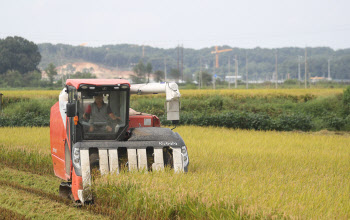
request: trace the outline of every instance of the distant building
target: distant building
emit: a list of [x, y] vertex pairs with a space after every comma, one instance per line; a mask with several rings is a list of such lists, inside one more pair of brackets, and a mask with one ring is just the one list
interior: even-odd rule
[[[232, 82], [230, 83], [235, 82], [236, 76], [226, 76], [225, 79], [227, 82]], [[243, 79], [242, 78], [242, 76], [237, 76], [237, 80]]]
[[310, 77], [310, 81], [313, 83], [316, 83], [317, 82], [329, 80], [329, 79], [325, 77], [320, 77], [316, 76], [314, 77]]

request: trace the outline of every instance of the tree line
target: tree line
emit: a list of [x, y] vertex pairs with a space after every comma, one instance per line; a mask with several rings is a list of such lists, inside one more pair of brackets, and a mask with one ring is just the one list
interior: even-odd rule
[[[3, 87], [50, 87], [54, 86], [54, 81], [56, 81], [57, 71], [56, 66], [52, 63], [48, 63], [46, 67], [40, 68], [38, 67], [42, 57], [38, 47], [36, 44], [21, 37], [15, 36], [13, 37], [8, 37], [4, 39], [0, 39], [0, 88]], [[67, 68], [71, 67], [70, 71], [71, 71], [69, 78], [97, 78], [88, 71], [76, 72], [74, 68], [68, 65]], [[42, 80], [42, 74], [43, 70], [46, 74], [49, 80]], [[61, 82], [55, 84], [61, 86]]]
[[[69, 78], [94, 78], [95, 76], [88, 70], [78, 73], [69, 63], [82, 60], [121, 70], [133, 70], [134, 74], [132, 78], [132, 82], [149, 82], [151, 73], [157, 81], [162, 81], [166, 78], [170, 79], [190, 81], [199, 80], [199, 71], [201, 69], [202, 83], [209, 84], [214, 73], [223, 78], [228, 75], [234, 75], [234, 57], [237, 56], [239, 75], [245, 75], [246, 69], [246, 56], [248, 63], [249, 80], [270, 80], [273, 76], [275, 68], [276, 53], [278, 58], [278, 79], [286, 79], [287, 75], [293, 79], [298, 78], [298, 70], [301, 69], [301, 76], [304, 77], [304, 56], [305, 48], [298, 48], [294, 47], [273, 49], [259, 48], [250, 49], [232, 48], [232, 52], [220, 53], [219, 58], [219, 67], [214, 70], [215, 56], [211, 53], [215, 48], [204, 48], [199, 50], [183, 48], [183, 53], [179, 53], [179, 48], [162, 49], [152, 47], [126, 44], [114, 45], [107, 45], [99, 47], [88, 47], [59, 44], [55, 45], [47, 43], [38, 45], [21, 37], [16, 36], [0, 39], [0, 87], [17, 87], [28, 86], [32, 87], [45, 86], [52, 86], [54, 81], [60, 80], [57, 76], [56, 66], [68, 64], [66, 69], [69, 73]], [[350, 79], [350, 49], [336, 50], [326, 47], [307, 48], [308, 73], [312, 76], [328, 76], [328, 64], [330, 64], [331, 78], [336, 79]], [[42, 70], [47, 74], [48, 80], [42, 80]], [[229, 49], [230, 47], [224, 46], [219, 49]], [[183, 54], [183, 58], [178, 55]]]
[[36, 44], [25, 39], [24, 38], [15, 36], [16, 37], [8, 37], [5, 39], [0, 39], [0, 86], [3, 87], [9, 86], [14, 87], [19, 87], [25, 84], [35, 86], [39, 86], [40, 81], [41, 77], [41, 72], [37, 67], [41, 60], [41, 55], [38, 48]]
[[[174, 69], [180, 71], [181, 78], [188, 79], [193, 79], [195, 73], [201, 69], [211, 74], [214, 74], [215, 56], [210, 52], [214, 51], [214, 47], [201, 49], [197, 50], [188, 48], [183, 48], [183, 60], [180, 56], [178, 48], [165, 49], [145, 46], [127, 44], [113, 45], [106, 45], [99, 47], [91, 47], [75, 46], [60, 44], [55, 45], [47, 43], [38, 45], [42, 56], [42, 60], [39, 66], [42, 67], [46, 66], [50, 63], [61, 65], [70, 62], [83, 60], [123, 70], [131, 70], [138, 64], [141, 59], [146, 66], [149, 62], [153, 68], [153, 72], [167, 70], [168, 74]], [[248, 63], [248, 72], [250, 80], [268, 80], [272, 78], [275, 68], [276, 52], [278, 59], [278, 79], [286, 79], [288, 74], [290, 78], [298, 79], [299, 62], [302, 76], [304, 75], [305, 48], [290, 47], [271, 49], [257, 47], [253, 49], [249, 49], [225, 46], [219, 48], [222, 49], [232, 49], [232, 51], [219, 54], [219, 68], [215, 69], [215, 73], [223, 78], [227, 75], [234, 75], [234, 58], [237, 54], [238, 67], [239, 75], [245, 75], [246, 69], [246, 56]], [[350, 49], [334, 50], [328, 47], [307, 47], [307, 53], [308, 71], [311, 77], [315, 76], [328, 77], [328, 61], [330, 64], [331, 79], [350, 79]]]

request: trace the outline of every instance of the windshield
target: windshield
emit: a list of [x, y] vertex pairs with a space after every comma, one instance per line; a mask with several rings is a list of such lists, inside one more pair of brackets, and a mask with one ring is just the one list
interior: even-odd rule
[[101, 91], [97, 92], [85, 91], [80, 92], [82, 93], [78, 93], [78, 98], [79, 102], [78, 106], [79, 116], [79, 121], [83, 128], [83, 139], [88, 140], [97, 140], [116, 139], [126, 125], [127, 91]]

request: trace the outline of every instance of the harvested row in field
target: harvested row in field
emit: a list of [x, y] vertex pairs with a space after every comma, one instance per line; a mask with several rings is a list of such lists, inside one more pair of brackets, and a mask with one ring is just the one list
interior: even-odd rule
[[0, 206], [0, 219], [5, 220], [14, 220], [12, 219], [20, 220], [24, 220], [28, 219], [23, 215], [19, 214], [18, 213], [8, 209], [2, 208]]
[[61, 182], [62, 181], [54, 176], [43, 175], [39, 175], [31, 172], [23, 171], [17, 169], [4, 166], [3, 166], [1, 167], [0, 168], [0, 181], [5, 181], [18, 184], [19, 185], [24, 187], [28, 187], [42, 191], [49, 194], [58, 195], [58, 187], [57, 187]]
[[100, 215], [113, 218], [121, 217], [122, 213], [111, 209], [108, 207], [102, 207], [98, 204], [85, 206], [80, 207], [73, 203], [73, 201], [61, 198], [58, 194], [58, 187], [61, 181], [57, 178], [49, 176], [43, 176], [27, 172], [20, 171], [6, 167], [0, 167], [0, 187], [10, 187], [15, 190], [21, 191], [32, 194], [35, 196], [42, 197], [53, 202], [56, 202], [74, 208], [79, 208], [83, 211], [89, 211], [93, 215]]
[[0, 185], [0, 207], [14, 212], [24, 216], [27, 218], [52, 219], [72, 219], [70, 218], [79, 219], [109, 219], [103, 216], [92, 214], [83, 210], [79, 210], [71, 205], [68, 205], [57, 199], [52, 199], [51, 193], [49, 196], [44, 193], [37, 193], [38, 191], [32, 189], [18, 186], [12, 187], [15, 184], [11, 184], [11, 186], [4, 185]]

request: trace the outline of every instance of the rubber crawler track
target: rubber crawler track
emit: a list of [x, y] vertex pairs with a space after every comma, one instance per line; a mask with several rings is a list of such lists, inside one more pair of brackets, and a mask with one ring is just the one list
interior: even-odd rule
[[[115, 211], [109, 208], [103, 207], [97, 204], [91, 205], [82, 206], [78, 206], [68, 199], [65, 199], [57, 195], [52, 194], [45, 192], [41, 190], [28, 187], [9, 181], [0, 180], [0, 185], [1, 185], [24, 191], [33, 194], [37, 195], [41, 197], [44, 197], [56, 202], [63, 203], [68, 206], [79, 207], [82, 209], [88, 210], [94, 214], [98, 214], [110, 217], [114, 219], [119, 218], [121, 218], [120, 214], [120, 212], [118, 216]], [[1, 216], [0, 214], [0, 219], [2, 219]]]
[[25, 217], [25, 216], [11, 210], [3, 208], [0, 207], [0, 219], [3, 220], [14, 220], [12, 219], [20, 220], [24, 220], [29, 219]]

